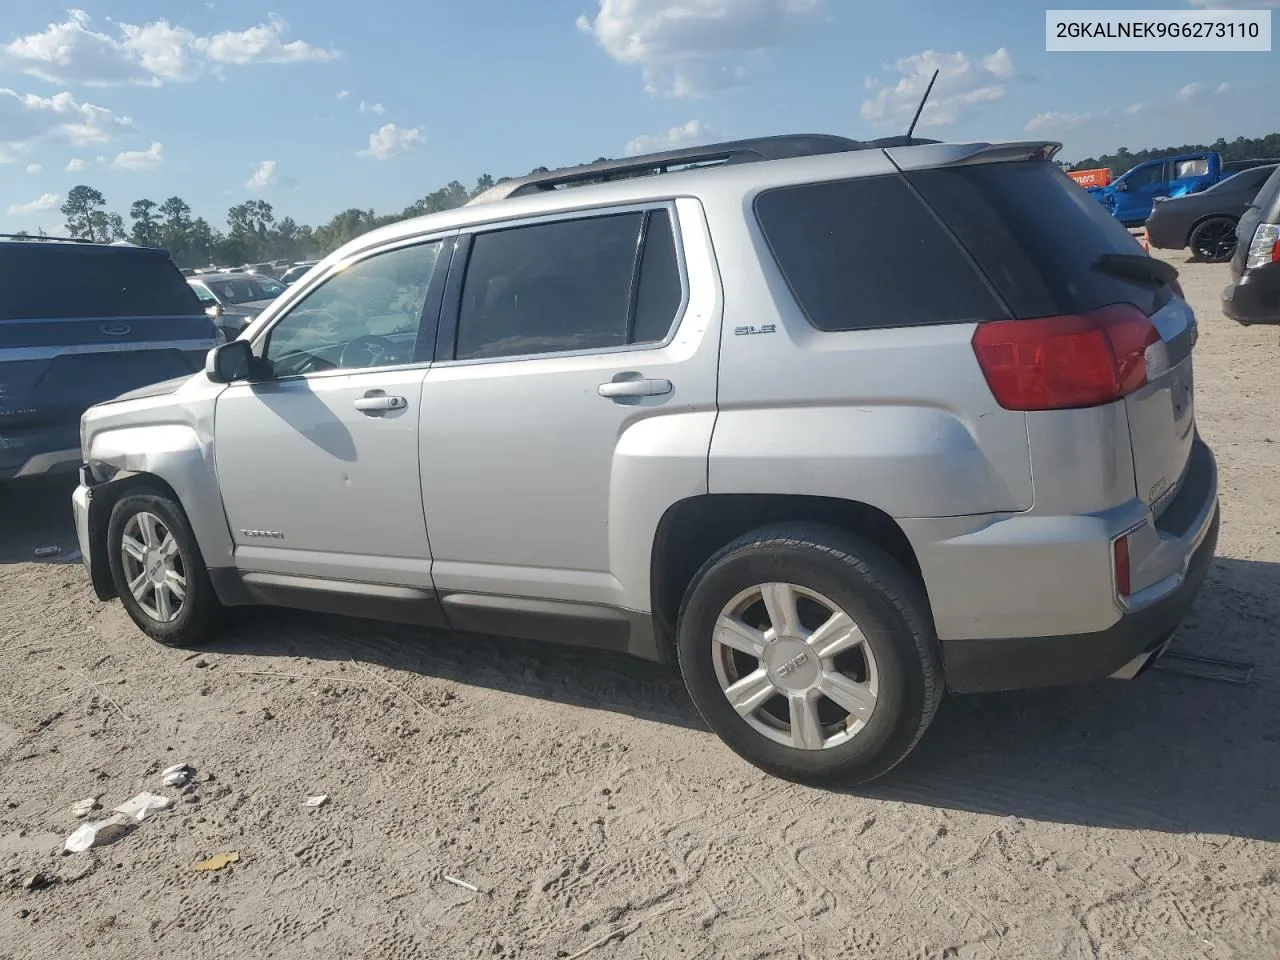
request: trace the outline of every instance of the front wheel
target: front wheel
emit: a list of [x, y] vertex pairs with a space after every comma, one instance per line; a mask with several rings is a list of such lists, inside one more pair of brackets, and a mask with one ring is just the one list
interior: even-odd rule
[[106, 545], [114, 584], [128, 615], [145, 634], [168, 646], [195, 646], [205, 641], [212, 632], [222, 608], [215, 595], [193, 534], [181, 508], [165, 496], [148, 492], [124, 496], [114, 506], [109, 520]]
[[754, 531], [723, 548], [704, 565], [687, 592], [679, 619], [677, 643], [682, 673], [696, 706], [713, 730], [740, 756], [769, 773], [801, 782], [863, 782], [883, 775], [907, 755], [927, 729], [943, 694], [942, 673], [931, 617], [921, 588], [892, 558], [873, 544], [840, 530], [813, 524], [785, 524]]
[[1229, 217], [1220, 216], [1210, 218], [1197, 225], [1190, 235], [1189, 245], [1192, 253], [1195, 258], [1204, 262], [1217, 263], [1229, 261], [1235, 253], [1237, 241], [1235, 220]]

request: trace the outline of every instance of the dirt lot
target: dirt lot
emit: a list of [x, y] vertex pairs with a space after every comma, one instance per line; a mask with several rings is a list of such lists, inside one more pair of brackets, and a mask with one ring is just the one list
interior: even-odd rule
[[[1219, 557], [1178, 647], [1257, 664], [1246, 687], [1155, 671], [1132, 683], [947, 701], [920, 749], [891, 778], [858, 793], [827, 792], [770, 780], [736, 759], [700, 724], [674, 670], [567, 648], [444, 636], [282, 612], [253, 612], [199, 658], [149, 643], [118, 607], [95, 602], [79, 564], [32, 560], [37, 545], [74, 546], [65, 483], [0, 490], [0, 957], [31, 958], [270, 957], [285, 958], [575, 957], [594, 944], [589, 957], [1198, 958], [1255, 960], [1280, 956], [1280, 442], [1280, 330], [1236, 328], [1215, 309], [1226, 268], [1181, 263], [1186, 290], [1203, 322], [1197, 372], [1200, 427], [1220, 457], [1224, 517]], [[186, 759], [203, 775], [195, 795], [104, 850], [60, 858], [55, 850], [77, 824], [68, 807], [91, 793], [110, 807], [143, 789], [161, 790], [157, 769]], [[238, 851], [240, 862], [218, 873], [193, 873], [196, 860], [219, 851]], [[30, 893], [19, 882], [40, 870], [56, 883]], [[331, 797], [320, 810], [299, 807], [311, 792]]]

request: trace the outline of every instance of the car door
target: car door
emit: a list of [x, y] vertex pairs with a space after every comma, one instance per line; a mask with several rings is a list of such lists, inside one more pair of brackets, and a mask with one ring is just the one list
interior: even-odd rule
[[1135, 168], [1121, 179], [1125, 189], [1115, 191], [1117, 202], [1115, 217], [1126, 225], [1141, 224], [1151, 214], [1154, 196], [1168, 196], [1167, 161], [1155, 161]]
[[655, 527], [668, 505], [706, 491], [706, 464], [715, 413], [719, 293], [702, 207], [692, 199], [504, 224], [461, 238], [446, 292], [437, 359], [424, 381], [420, 434], [423, 496], [434, 556], [433, 578], [454, 627], [556, 640], [572, 629], [577, 642], [637, 648], [625, 611], [649, 610], [648, 562]]
[[218, 398], [214, 427], [215, 466], [234, 543], [236, 567], [259, 600], [328, 609], [357, 614], [431, 623], [440, 618], [431, 588], [429, 548], [418, 479], [418, 406], [438, 318], [438, 299], [452, 246], [451, 238], [429, 238], [377, 248], [333, 267], [254, 339], [257, 370], [251, 382], [231, 384]]

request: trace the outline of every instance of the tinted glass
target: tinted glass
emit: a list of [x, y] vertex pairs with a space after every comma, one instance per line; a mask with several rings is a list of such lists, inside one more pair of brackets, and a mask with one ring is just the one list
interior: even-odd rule
[[978, 321], [1004, 317], [1005, 313], [958, 246], [900, 177], [893, 176], [839, 181], [782, 188], [759, 195], [754, 206], [767, 241], [792, 292], [811, 323], [826, 331]]
[[670, 215], [666, 209], [650, 213], [637, 291], [632, 341], [637, 343], [660, 342], [667, 337], [683, 298], [683, 291]]
[[1130, 190], [1163, 181], [1165, 177], [1165, 171], [1167, 164], [1161, 163], [1155, 163], [1149, 166], [1137, 169], [1123, 178], [1125, 184]]
[[285, 290], [285, 285], [273, 279], [259, 276], [244, 276], [231, 278], [206, 281], [207, 285], [219, 299], [226, 303], [234, 304], [273, 299]]
[[1262, 186], [1277, 167], [1273, 166], [1266, 166], [1251, 169], [1234, 174], [1212, 186], [1207, 192], [1220, 192], [1257, 190]]
[[487, 358], [622, 346], [626, 343], [630, 297], [643, 213], [635, 213], [554, 222], [483, 233], [474, 238], [465, 278], [457, 335], [457, 359]]
[[1107, 304], [1132, 302], [1150, 315], [1170, 296], [1160, 285], [1120, 277], [1097, 267], [1099, 256], [1106, 253], [1141, 254], [1142, 249], [1124, 227], [1094, 199], [1048, 161], [977, 164], [921, 171], [908, 175], [912, 184], [959, 238], [1018, 317], [1046, 316], [1091, 310]]
[[190, 285], [202, 305], [209, 306], [216, 305], [218, 300], [202, 285], [193, 283], [188, 285]]
[[193, 291], [168, 256], [68, 244], [25, 242], [0, 246], [0, 320], [19, 319], [152, 317], [198, 315], [203, 311]]
[[277, 376], [329, 370], [388, 366], [414, 362], [428, 288], [441, 248], [440, 241], [385, 252], [354, 263], [305, 296], [271, 330], [264, 355]]

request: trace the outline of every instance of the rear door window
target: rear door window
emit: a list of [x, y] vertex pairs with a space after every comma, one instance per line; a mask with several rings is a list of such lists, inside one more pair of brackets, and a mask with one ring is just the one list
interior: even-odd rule
[[479, 359], [624, 347], [630, 344], [664, 341], [676, 318], [684, 295], [669, 210], [657, 209], [541, 223], [484, 232], [475, 236], [468, 262], [457, 329], [455, 359]]
[[168, 256], [152, 252], [34, 242], [9, 244], [0, 253], [0, 320], [67, 318], [92, 319], [199, 315], [202, 311], [197, 296]]
[[1150, 316], [1171, 296], [1163, 285], [1118, 276], [1097, 266], [1103, 253], [1140, 254], [1144, 252], [1127, 230], [1090, 195], [1048, 161], [1016, 161], [929, 169], [908, 174], [910, 183], [963, 243], [1018, 318], [1079, 313], [1115, 303], [1133, 303]]
[[764, 192], [755, 199], [755, 212], [770, 249], [798, 305], [814, 326], [823, 332], [980, 321], [1007, 317], [1006, 312], [959, 245], [899, 175], [789, 186]]

